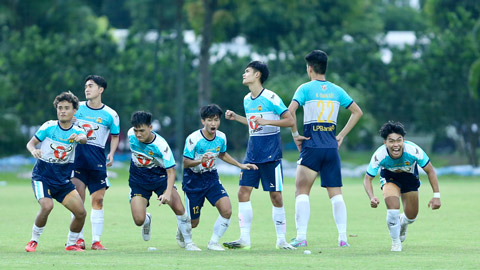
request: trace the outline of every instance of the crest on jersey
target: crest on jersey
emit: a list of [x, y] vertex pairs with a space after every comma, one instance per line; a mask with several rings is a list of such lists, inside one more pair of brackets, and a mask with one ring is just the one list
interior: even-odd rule
[[260, 104], [258, 107], [258, 111], [262, 111], [262, 106]]
[[153, 151], [149, 150], [148, 154], [151, 156], [155, 155], [154, 154]]
[[52, 144], [50, 144], [50, 146], [53, 151], [54, 155], [57, 159], [62, 160], [67, 156], [67, 154], [73, 150], [73, 146], [66, 147], [61, 145], [55, 147], [52, 142]]
[[327, 86], [325, 85], [323, 85], [321, 86], [323, 90], [326, 90], [327, 88]]
[[220, 152], [220, 146], [217, 146], [216, 151], [216, 152]]
[[405, 161], [405, 165], [408, 166], [412, 165], [411, 164], [409, 161]]
[[96, 120], [97, 123], [102, 123], [102, 118], [100, 117], [99, 116]]

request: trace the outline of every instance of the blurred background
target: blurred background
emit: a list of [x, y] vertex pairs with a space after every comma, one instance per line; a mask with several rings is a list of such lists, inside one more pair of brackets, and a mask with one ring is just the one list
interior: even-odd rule
[[[243, 115], [243, 98], [249, 91], [241, 82], [245, 67], [252, 59], [268, 62], [271, 73], [264, 86], [278, 93], [287, 107], [297, 87], [308, 80], [304, 57], [310, 50], [321, 49], [330, 56], [326, 79], [343, 87], [363, 110], [364, 116], [344, 142], [341, 150], [342, 160], [356, 164], [367, 164], [373, 151], [383, 142], [377, 132], [384, 122], [391, 120], [404, 122], [408, 133], [406, 138], [419, 144], [432, 158], [433, 164], [440, 167], [458, 165], [478, 171], [480, 108], [480, 0], [175, 0], [1, 0], [0, 6], [0, 170], [6, 170], [30, 157], [24, 146], [41, 124], [57, 117], [51, 101], [62, 91], [70, 90], [84, 101], [84, 78], [91, 73], [106, 77], [108, 87], [103, 96], [103, 102], [115, 110], [121, 118], [121, 142], [117, 155], [118, 160], [129, 159], [125, 135], [130, 126], [130, 115], [139, 109], [153, 112], [155, 120], [154, 127], [169, 143], [180, 162], [186, 135], [201, 127], [198, 110], [201, 105], [214, 103]], [[223, 119], [220, 129], [227, 134], [229, 151], [242, 160], [248, 138], [247, 127]], [[286, 160], [294, 161], [298, 156], [289, 129], [281, 129]], [[338, 129], [342, 128], [349, 116], [349, 110], [341, 110]]]

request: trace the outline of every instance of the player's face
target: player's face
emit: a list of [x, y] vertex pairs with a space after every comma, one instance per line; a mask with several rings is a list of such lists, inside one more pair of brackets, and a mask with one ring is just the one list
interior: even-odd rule
[[73, 107], [72, 103], [71, 103], [67, 101], [62, 101], [57, 104], [57, 116], [59, 121], [63, 123], [66, 123], [71, 121], [76, 111]]
[[389, 134], [384, 142], [389, 152], [389, 154], [392, 158], [396, 159], [401, 157], [403, 153], [403, 151], [404, 139], [402, 135], [396, 133], [392, 133], [390, 134]]
[[97, 98], [103, 91], [103, 87], [99, 87], [93, 80], [88, 80], [85, 84], [85, 95], [87, 100], [91, 100]]
[[134, 132], [134, 133], [139, 142], [146, 143], [147, 143], [151, 142], [153, 138], [152, 128], [151, 124], [150, 126], [145, 125], [141, 125], [141, 126], [133, 128]]
[[249, 68], [246, 68], [244, 73], [242, 77], [243, 77], [243, 81], [241, 82], [245, 85], [248, 85], [252, 83], [256, 80], [256, 73], [260, 73], [257, 71], [257, 72], [251, 67], [247, 67]]
[[208, 132], [210, 135], [214, 135], [219, 127], [220, 125], [220, 120], [219, 116], [213, 116], [215, 117], [211, 117], [204, 119], [202, 119], [202, 123], [204, 126], [204, 131]]

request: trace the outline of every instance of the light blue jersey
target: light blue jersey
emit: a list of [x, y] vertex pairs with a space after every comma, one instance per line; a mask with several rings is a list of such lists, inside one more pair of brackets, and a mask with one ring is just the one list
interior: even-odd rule
[[75, 115], [76, 119], [76, 125], [84, 129], [87, 135], [87, 144], [79, 147], [77, 153], [77, 158], [75, 164], [75, 168], [81, 169], [102, 170], [106, 170], [106, 158], [104, 150], [107, 140], [110, 134], [117, 135], [120, 133], [120, 124], [118, 114], [111, 108], [105, 105], [98, 109], [94, 109], [88, 106], [87, 102], [85, 101], [79, 103], [79, 107]]
[[279, 160], [282, 158], [280, 127], [267, 125], [265, 126], [256, 125], [252, 120], [256, 117], [261, 117], [268, 120], [280, 120], [282, 114], [288, 111], [282, 100], [277, 94], [272, 91], [264, 88], [261, 93], [255, 98], [252, 97], [251, 93], [247, 94], [244, 99], [244, 107], [249, 129], [249, 138], [245, 160], [245, 163], [264, 163]]
[[187, 158], [192, 160], [196, 160], [200, 159], [206, 153], [210, 153], [214, 158], [212, 161], [205, 164], [200, 164], [194, 167], [188, 168], [184, 170], [190, 170], [196, 173], [203, 173], [203, 172], [216, 170], [216, 161], [220, 153], [225, 153], [227, 150], [227, 141], [226, 136], [223, 132], [216, 130], [215, 137], [211, 140], [207, 139], [203, 134], [201, 130], [197, 130], [188, 136], [186, 139], [183, 156]]
[[326, 81], [314, 80], [299, 86], [295, 93], [293, 98], [299, 105], [304, 107], [304, 136], [311, 138], [303, 142], [303, 148], [338, 148], [336, 137], [336, 133], [337, 119], [340, 107], [348, 108], [353, 102], [352, 98], [346, 93], [344, 89], [330, 82]]
[[135, 182], [149, 182], [150, 179], [156, 179], [151, 175], [153, 174], [157, 176], [166, 174], [166, 170], [175, 166], [175, 161], [174, 156], [168, 144], [162, 136], [152, 131], [155, 136], [154, 140], [150, 143], [145, 143], [139, 142], [135, 135], [133, 128], [130, 128], [128, 132], [128, 138], [132, 155], [131, 158], [130, 175], [131, 173], [130, 181]]
[[373, 155], [372, 157], [366, 173], [372, 177], [375, 177], [380, 169], [384, 169], [396, 173], [404, 172], [414, 174], [418, 170], [415, 170], [417, 164], [423, 168], [428, 165], [430, 160], [426, 153], [417, 145], [412, 142], [408, 141], [404, 141], [403, 152], [402, 156], [400, 158], [396, 159], [391, 158], [385, 145], [380, 146]]
[[42, 141], [41, 148], [42, 156], [36, 163], [33, 169], [33, 176], [37, 175], [43, 177], [61, 182], [70, 179], [73, 168], [73, 166], [75, 155], [75, 149], [78, 143], [67, 139], [73, 134], [86, 134], [84, 130], [73, 125], [68, 129], [63, 129], [58, 123], [58, 121], [52, 120], [44, 123], [35, 134], [35, 136], [41, 143]]

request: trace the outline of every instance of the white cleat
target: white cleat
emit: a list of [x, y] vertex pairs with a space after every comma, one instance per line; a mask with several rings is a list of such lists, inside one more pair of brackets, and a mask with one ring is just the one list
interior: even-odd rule
[[193, 242], [191, 243], [186, 244], [185, 249], [185, 250], [190, 251], [201, 251], [200, 247], [199, 249]]
[[392, 243], [392, 246], [391, 251], [396, 252], [401, 252], [402, 250], [402, 244], [401, 242], [395, 243], [396, 242]]
[[407, 230], [408, 224], [409, 223], [403, 223], [404, 215], [401, 215], [400, 218], [400, 225], [401, 223], [400, 232], [400, 241], [403, 242], [405, 241], [406, 237]]
[[144, 240], [145, 241], [149, 241], [151, 237], [151, 224], [152, 218], [150, 213], [146, 213], [146, 215], [148, 218], [149, 222], [143, 225], [142, 228], [142, 236]]
[[279, 242], [276, 244], [276, 248], [278, 249], [291, 250], [296, 250], [296, 248], [284, 240], [284, 241]]
[[176, 239], [177, 243], [181, 248], [185, 248], [186, 245], [185, 244], [183, 235], [180, 230], [181, 229], [177, 228]]
[[218, 251], [224, 251], [225, 249], [217, 242], [209, 242], [208, 244], [208, 248], [209, 250]]

